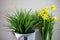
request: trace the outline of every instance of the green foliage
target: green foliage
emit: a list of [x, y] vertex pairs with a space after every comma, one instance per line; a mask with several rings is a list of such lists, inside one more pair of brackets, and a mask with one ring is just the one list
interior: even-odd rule
[[33, 14], [30, 13], [32, 13], [30, 9], [29, 11], [24, 10], [20, 9], [22, 10], [17, 10], [15, 14], [16, 15], [9, 15], [7, 19], [8, 19], [8, 21], [10, 24], [11, 25], [10, 28], [15, 30], [15, 32], [24, 34], [32, 32], [33, 28], [32, 30], [33, 26], [35, 26], [37, 24], [37, 20], [36, 22], [37, 16]]

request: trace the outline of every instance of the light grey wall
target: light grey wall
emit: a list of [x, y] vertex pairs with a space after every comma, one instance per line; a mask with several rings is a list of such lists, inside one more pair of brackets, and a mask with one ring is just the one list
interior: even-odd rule
[[[8, 30], [6, 28], [8, 23], [7, 22], [5, 16], [6, 18], [7, 13], [12, 14], [12, 12], [16, 10], [16, 7], [18, 9], [23, 8], [24, 9], [28, 9], [32, 8], [33, 10], [38, 9], [44, 8], [44, 7], [53, 5], [54, 3], [57, 7], [57, 8], [55, 12], [53, 13], [56, 15], [59, 17], [60, 17], [60, 5], [60, 0], [0, 0], [0, 40], [15, 40], [15, 36], [14, 38], [12, 34], [11, 36], [12, 33], [5, 30]], [[60, 29], [60, 18], [59, 19], [59, 20], [54, 26], [54, 30], [52, 40], [60, 40], [60, 30], [56, 30], [56, 29]], [[37, 40], [37, 39], [36, 38], [36, 40]]]

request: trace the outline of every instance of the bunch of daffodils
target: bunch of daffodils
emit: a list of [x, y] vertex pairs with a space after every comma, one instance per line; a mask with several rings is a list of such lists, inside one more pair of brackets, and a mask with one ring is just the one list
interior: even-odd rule
[[41, 9], [43, 10], [37, 11], [38, 15], [38, 17], [39, 15], [41, 20], [39, 21], [41, 22], [40, 25], [41, 25], [40, 30], [41, 35], [42, 39], [43, 40], [51, 40], [52, 38], [52, 34], [53, 26], [56, 20], [57, 22], [58, 20], [58, 18], [56, 16], [52, 15], [52, 13], [56, 8], [55, 4], [54, 6], [53, 4], [50, 8], [48, 7]]

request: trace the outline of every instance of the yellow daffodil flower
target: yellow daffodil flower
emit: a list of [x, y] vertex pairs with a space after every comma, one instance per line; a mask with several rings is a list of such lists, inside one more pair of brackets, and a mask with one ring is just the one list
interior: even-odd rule
[[54, 16], [51, 18], [56, 21], [58, 21], [58, 17]]
[[51, 9], [48, 7], [41, 9], [46, 12], [47, 12]]
[[44, 11], [40, 11], [40, 15], [43, 16], [44, 15]]
[[45, 14], [41, 17], [45, 20], [49, 19], [48, 18], [48, 15]]
[[50, 13], [48, 12], [43, 13], [47, 15]]
[[51, 9], [48, 7], [44, 8], [48, 11]]
[[51, 8], [53, 9], [51, 10], [56, 10], [56, 6], [54, 5], [53, 4]]
[[47, 11], [46, 8], [43, 8], [42, 11], [45, 11], [43, 12]]
[[44, 8], [41, 10], [45, 12], [43, 13], [47, 15], [50, 13], [48, 11], [51, 9], [48, 7], [45, 8]]
[[43, 16], [44, 15], [44, 11], [40, 11], [39, 13], [38, 11], [38, 15]]

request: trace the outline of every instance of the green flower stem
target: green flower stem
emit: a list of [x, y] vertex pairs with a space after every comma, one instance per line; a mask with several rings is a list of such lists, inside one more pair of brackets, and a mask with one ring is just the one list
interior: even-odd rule
[[45, 19], [44, 21], [44, 29], [45, 27]]
[[45, 28], [45, 19], [44, 22], [42, 29], [42, 40], [45, 40], [45, 36], [44, 38], [45, 34], [44, 36], [45, 32], [44, 34]]
[[48, 40], [51, 40], [52, 38], [52, 30], [49, 30], [49, 33]]
[[52, 34], [53, 26], [50, 22], [49, 28], [48, 35], [49, 33], [48, 38], [48, 40], [51, 40], [52, 38]]
[[52, 15], [52, 7], [51, 9], [51, 17]]

